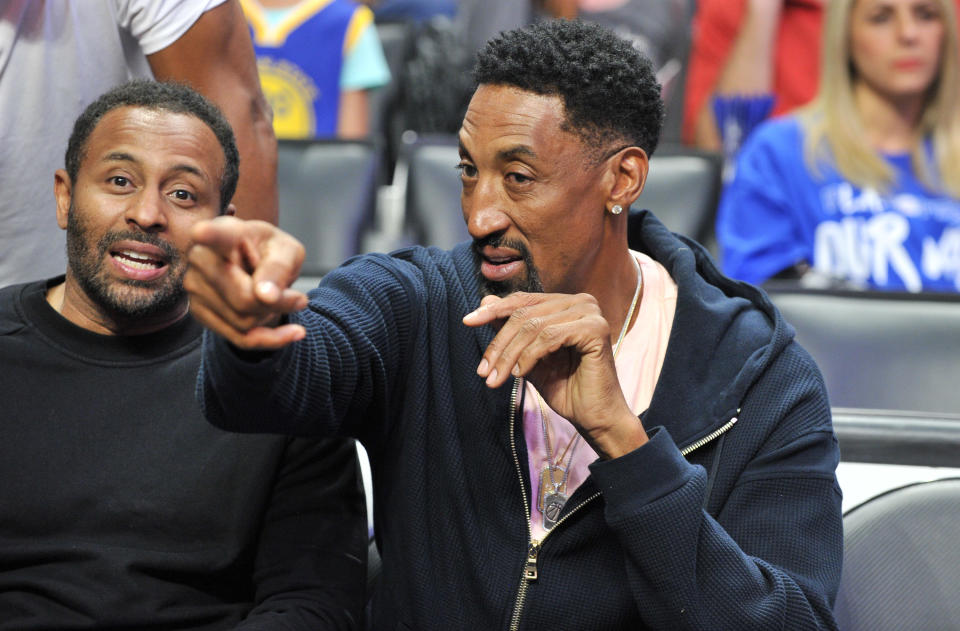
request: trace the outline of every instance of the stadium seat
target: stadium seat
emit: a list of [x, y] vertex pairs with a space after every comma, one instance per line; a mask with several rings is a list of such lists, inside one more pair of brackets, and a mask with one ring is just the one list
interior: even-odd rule
[[832, 290], [805, 290], [792, 286], [788, 288], [766, 285], [767, 291], [788, 322], [796, 328], [798, 341], [811, 353], [824, 375], [831, 403], [833, 407], [878, 409], [940, 413], [960, 412], [960, 387], [957, 380], [960, 351], [960, 294], [921, 294]]
[[960, 621], [960, 478], [948, 478], [905, 486], [880, 495], [848, 511], [844, 516], [844, 550], [843, 573], [835, 611], [841, 631], [881, 631], [957, 629]]
[[302, 273], [308, 276], [321, 276], [361, 250], [364, 233], [370, 229], [375, 219], [376, 196], [380, 172], [380, 151], [373, 141], [327, 139], [323, 140], [280, 140], [278, 155], [278, 181], [280, 212], [279, 227], [299, 238], [306, 248], [306, 258]]
[[643, 191], [631, 208], [631, 212], [637, 212], [643, 209], [651, 210], [670, 230], [694, 239], [715, 253], [714, 226], [716, 211], [722, 184], [721, 180], [723, 161], [720, 154], [672, 145], [664, 145], [656, 150], [650, 161], [649, 174]]

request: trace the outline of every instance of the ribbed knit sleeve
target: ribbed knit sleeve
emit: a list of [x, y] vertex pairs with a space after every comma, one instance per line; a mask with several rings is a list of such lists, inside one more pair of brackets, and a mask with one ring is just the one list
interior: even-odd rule
[[[606, 521], [621, 541], [628, 576], [641, 616], [651, 629], [769, 630], [836, 629], [831, 610], [839, 581], [842, 552], [841, 498], [834, 474], [840, 453], [830, 425], [829, 405], [818, 373], [807, 356], [794, 345], [777, 360], [748, 394], [736, 424], [713, 445], [717, 457], [740, 461], [711, 484], [722, 487], [723, 504], [710, 503], [707, 470], [686, 460], [665, 428], [652, 428], [650, 442], [621, 458], [592, 464], [591, 471], [604, 496]], [[721, 453], [726, 438], [750, 447]], [[768, 413], [781, 417], [775, 423], [757, 418]]]
[[[311, 290], [308, 308], [290, 316], [291, 322], [303, 324], [309, 332], [306, 338], [274, 353], [251, 354], [238, 352], [226, 340], [206, 331], [204, 341], [203, 360], [198, 381], [198, 397], [207, 419], [223, 429], [242, 432], [274, 432], [295, 435], [321, 435], [377, 433], [376, 419], [389, 420], [385, 411], [397, 379], [403, 376], [418, 310], [423, 308], [423, 288], [415, 274], [398, 274], [400, 263], [387, 257], [363, 257], [327, 276], [318, 288]], [[363, 420], [363, 428], [344, 426], [348, 419]]]

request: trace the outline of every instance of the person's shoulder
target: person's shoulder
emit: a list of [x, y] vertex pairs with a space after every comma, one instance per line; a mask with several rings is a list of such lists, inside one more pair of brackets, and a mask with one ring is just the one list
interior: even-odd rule
[[747, 142], [764, 145], [793, 145], [803, 140], [803, 125], [799, 116], [795, 114], [788, 114], [768, 119], [755, 128], [749, 137]]
[[25, 323], [21, 305], [26, 293], [39, 291], [44, 284], [41, 280], [32, 282], [13, 284], [0, 288], [0, 335], [6, 335], [21, 329]]

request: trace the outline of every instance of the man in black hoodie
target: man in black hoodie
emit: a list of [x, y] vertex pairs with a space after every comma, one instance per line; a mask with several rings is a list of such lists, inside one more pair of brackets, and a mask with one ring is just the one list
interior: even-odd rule
[[384, 570], [372, 606], [374, 628], [649, 629], [834, 629], [831, 607], [839, 581], [842, 550], [840, 495], [834, 472], [839, 456], [821, 375], [762, 291], [723, 277], [701, 246], [672, 234], [652, 215], [625, 213], [642, 191], [663, 115], [651, 65], [628, 44], [600, 26], [560, 21], [504, 33], [481, 51], [475, 71], [478, 84], [460, 130], [461, 209], [473, 240], [446, 251], [413, 247], [390, 254], [360, 256], [329, 274], [308, 297], [290, 289], [304, 252], [295, 239], [265, 224], [225, 218], [196, 225], [186, 281], [195, 315], [208, 327], [198, 388], [208, 420], [229, 430], [358, 436], [368, 448], [374, 473], [375, 524]]

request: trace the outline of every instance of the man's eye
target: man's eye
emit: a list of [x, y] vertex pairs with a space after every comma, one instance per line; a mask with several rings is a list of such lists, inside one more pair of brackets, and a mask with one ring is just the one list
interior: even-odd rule
[[516, 183], [521, 184], [532, 181], [532, 178], [523, 174], [515, 172], [510, 172], [512, 173], [508, 173], [507, 177]]
[[120, 187], [124, 187], [130, 184], [129, 180], [122, 176], [112, 176], [109, 181], [114, 185]]
[[476, 167], [468, 163], [461, 163], [456, 166], [456, 168], [461, 174], [463, 176], [471, 178], [476, 176], [477, 171]]
[[173, 196], [177, 199], [183, 201], [193, 201], [197, 198], [193, 194], [188, 191], [182, 189], [178, 189], [173, 192]]

